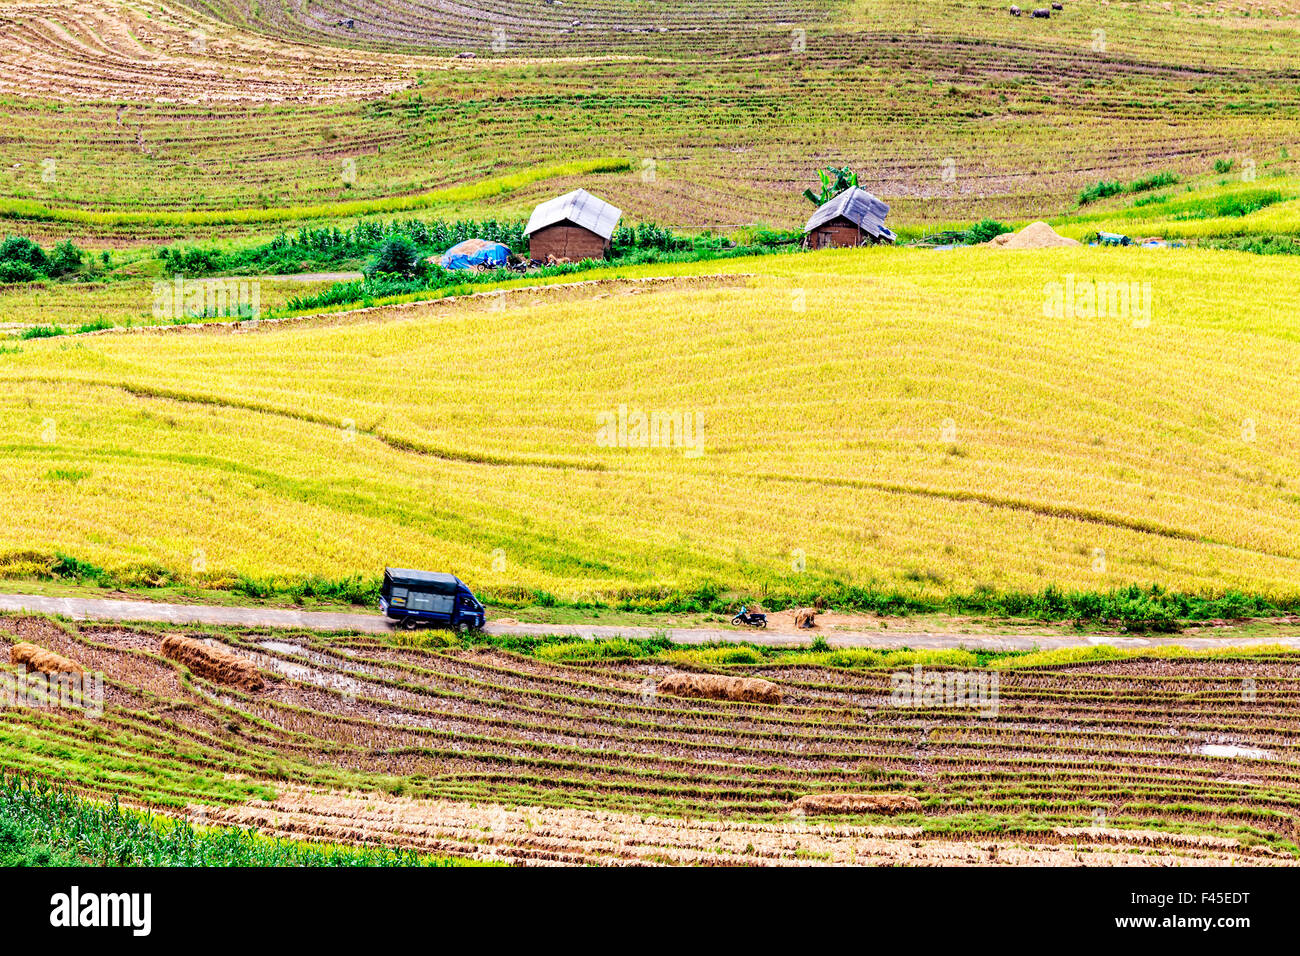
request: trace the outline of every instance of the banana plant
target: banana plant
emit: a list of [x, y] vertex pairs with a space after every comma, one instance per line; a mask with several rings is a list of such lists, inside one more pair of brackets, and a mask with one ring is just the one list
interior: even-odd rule
[[810, 188], [805, 190], [803, 195], [816, 206], [821, 206], [846, 189], [858, 186], [858, 175], [849, 167], [836, 167], [832, 166], [817, 170], [820, 181], [820, 193], [816, 192]]

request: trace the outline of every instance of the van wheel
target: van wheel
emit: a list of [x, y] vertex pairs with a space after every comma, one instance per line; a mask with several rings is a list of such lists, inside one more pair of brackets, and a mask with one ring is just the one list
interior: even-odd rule
[[417, 620], [412, 616], [406, 616], [401, 622], [402, 629], [409, 631], [414, 631], [417, 626]]
[[470, 628], [468, 623], [464, 622], [460, 622], [457, 627], [457, 631], [461, 634], [464, 634], [468, 632]]

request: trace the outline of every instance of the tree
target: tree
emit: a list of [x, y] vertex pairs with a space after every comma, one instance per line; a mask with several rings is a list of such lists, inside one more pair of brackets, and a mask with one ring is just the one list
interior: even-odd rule
[[803, 194], [810, 202], [819, 207], [829, 201], [835, 196], [849, 188], [858, 186], [858, 176], [850, 167], [835, 167], [831, 166], [818, 170], [820, 181], [820, 193], [810, 189], [806, 189]]
[[386, 273], [410, 278], [418, 274], [421, 270], [423, 264], [418, 250], [412, 241], [404, 237], [397, 237], [386, 240], [381, 246], [368, 271], [369, 274]]

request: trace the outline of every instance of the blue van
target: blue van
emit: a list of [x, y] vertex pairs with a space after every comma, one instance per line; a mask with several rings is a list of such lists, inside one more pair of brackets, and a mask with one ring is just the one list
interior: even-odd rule
[[461, 631], [483, 627], [485, 622], [485, 607], [465, 584], [452, 574], [404, 569], [386, 568], [379, 603], [380, 612], [398, 622], [401, 627], [410, 630], [422, 623], [447, 625]]

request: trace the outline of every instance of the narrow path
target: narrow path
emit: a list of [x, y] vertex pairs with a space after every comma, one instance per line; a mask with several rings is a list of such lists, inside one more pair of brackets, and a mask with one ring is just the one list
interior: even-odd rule
[[363, 272], [354, 271], [344, 271], [340, 272], [313, 272], [290, 274], [239, 276], [230, 276], [212, 277], [218, 279], [257, 279], [269, 281], [310, 283], [317, 282], [331, 282], [352, 281], [364, 278]]
[[[746, 642], [768, 646], [808, 646], [817, 635], [825, 638], [833, 647], [923, 648], [928, 649], [963, 648], [997, 650], [1023, 650], [1107, 644], [1118, 647], [1182, 646], [1195, 649], [1272, 644], [1300, 648], [1300, 637], [1283, 638], [1095, 635], [1006, 635], [833, 630], [803, 631], [754, 630], [737, 628], [659, 628], [629, 625], [502, 623], [488, 622], [486, 632], [496, 636], [569, 635], [588, 640], [613, 637], [642, 638], [664, 635], [677, 644], [692, 645], [721, 641]], [[324, 631], [350, 630], [371, 633], [390, 633], [395, 624], [376, 613], [317, 612], [269, 608], [166, 604], [144, 601], [0, 594], [0, 611], [58, 614], [72, 619], [126, 622], [152, 622], [308, 629]]]

